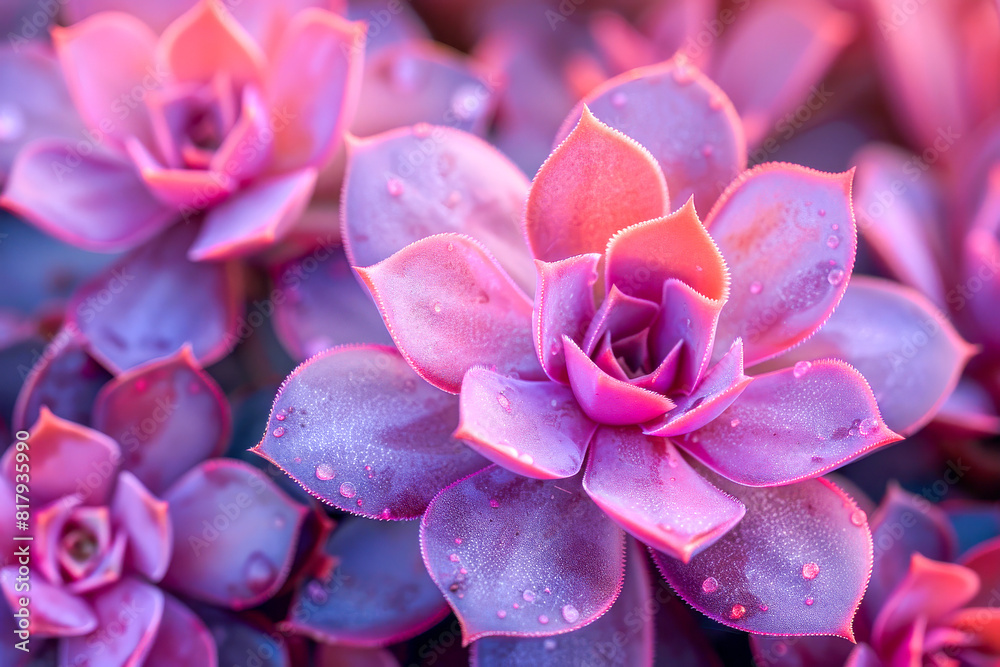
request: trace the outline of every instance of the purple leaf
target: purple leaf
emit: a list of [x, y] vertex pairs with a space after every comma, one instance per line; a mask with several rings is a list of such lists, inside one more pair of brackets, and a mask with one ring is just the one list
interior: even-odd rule
[[737, 526], [686, 564], [663, 553], [652, 552], [662, 575], [689, 604], [724, 625], [752, 633], [789, 635], [828, 634], [853, 640], [851, 625], [872, 570], [872, 542], [866, 519], [855, 503], [831, 482], [821, 478], [780, 487], [756, 489], [740, 486], [702, 469], [711, 482], [746, 505], [746, 514]]
[[412, 638], [428, 630], [448, 614], [448, 607], [426, 570], [420, 553], [419, 526], [417, 522], [376, 522], [364, 519], [349, 519], [336, 529], [325, 545], [324, 553], [337, 564], [327, 579], [310, 579], [297, 592], [285, 624], [289, 628], [319, 641], [357, 647], [383, 646]]
[[494, 465], [445, 489], [433, 500], [421, 522], [421, 545], [428, 571], [457, 615], [462, 627], [463, 645], [489, 635], [529, 637], [559, 634], [576, 630], [595, 620], [610, 608], [621, 588], [624, 564], [624, 535], [583, 492], [576, 479], [545, 481], [526, 478]]
[[137, 579], [126, 578], [102, 590], [89, 597], [99, 622], [92, 634], [64, 639], [60, 644], [60, 665], [92, 664], [104, 667], [126, 667], [143, 664], [152, 647], [164, 613], [164, 594], [157, 588]]
[[546, 379], [534, 350], [531, 324], [532, 304], [481, 245], [469, 237], [457, 234], [438, 234], [415, 242], [377, 265], [357, 270], [373, 295], [397, 347], [418, 374], [436, 387], [452, 393], [459, 393], [463, 376], [468, 369], [479, 365], [491, 367], [506, 375], [516, 374], [523, 379]]
[[379, 346], [341, 347], [321, 354], [299, 366], [284, 383], [275, 400], [266, 431], [255, 452], [277, 464], [316, 497], [340, 509], [371, 518], [412, 519], [420, 516], [437, 491], [489, 463], [451, 435], [458, 423], [459, 398], [440, 391], [421, 380], [394, 349]]
[[460, 422], [453, 436], [467, 442], [473, 449], [492, 461], [519, 474], [539, 479], [563, 478], [573, 476], [580, 470], [586, 449], [596, 427], [581, 410], [570, 388], [550, 381], [534, 382], [511, 379], [482, 368], [472, 368], [465, 374], [460, 399]]
[[586, 493], [620, 526], [642, 542], [685, 562], [721, 537], [740, 521], [746, 511], [741, 503], [715, 487], [696, 472], [681, 456], [669, 440], [644, 435], [637, 427], [610, 428], [602, 426], [594, 437], [583, 482]]
[[588, 326], [595, 316], [593, 285], [598, 280], [597, 267], [602, 255], [591, 253], [549, 263], [536, 260], [537, 278], [533, 317], [536, 353], [546, 373], [553, 381], [568, 384], [565, 355], [562, 342], [564, 334], [581, 345]]
[[182, 603], [172, 596], [164, 594], [164, 602], [163, 615], [152, 647], [142, 667], [175, 667], [181, 665], [188, 667], [217, 667], [218, 663], [216, 642], [201, 619]]

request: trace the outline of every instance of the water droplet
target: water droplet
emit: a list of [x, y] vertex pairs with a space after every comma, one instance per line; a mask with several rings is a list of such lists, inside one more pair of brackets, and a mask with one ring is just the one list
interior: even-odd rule
[[739, 426], [741, 422], [741, 420], [737, 418], [735, 418], [731, 420], [730, 424], [732, 428], [735, 428]]
[[713, 154], [714, 150], [713, 146], [710, 144], [705, 144], [701, 150], [702, 155], [706, 158], [710, 157]]
[[547, 587], [542, 591], [546, 594], [551, 594], [551, 589]]
[[511, 412], [511, 405], [509, 399], [502, 393], [497, 393], [497, 401], [502, 408], [507, 412]]
[[552, 651], [556, 649], [557, 645], [556, 640], [550, 638], [546, 638], [543, 643], [544, 648], [548, 651]]
[[761, 603], [759, 606], [760, 611], [765, 612], [769, 609], [768, 605]]
[[359, 497], [356, 501], [356, 503], [358, 507], [362, 507], [363, 505], [363, 500], [360, 498]]
[[859, 527], [864, 525], [867, 519], [866, 513], [863, 510], [859, 509], [854, 511], [851, 515], [850, 519], [852, 524]]
[[879, 430], [879, 422], [874, 418], [866, 418], [860, 422], [858, 429], [861, 435], [866, 436]]
[[530, 590], [524, 590], [522, 596], [525, 601], [530, 603], [534, 601], [535, 597], [534, 593]]
[[612, 95], [611, 100], [611, 104], [616, 108], [620, 108], [624, 106], [627, 102], [627, 97], [624, 92], [618, 91]]
[[734, 604], [730, 610], [730, 618], [734, 620], [738, 620], [742, 618], [746, 613], [746, 609], [743, 605], [739, 604]]
[[455, 544], [461, 545], [460, 544], [462, 543], [462, 539], [460, 538], [455, 538]]
[[817, 564], [812, 562], [807, 562], [802, 567], [802, 577], [805, 579], [810, 580], [814, 579], [818, 576], [820, 569]]
[[825, 217], [826, 213], [827, 212], [823, 209], [818, 209], [817, 214], [821, 217]]
[[501, 609], [497, 611], [497, 617], [501, 619], [502, 619], [506, 618], [507, 614], [507, 612], [506, 611]]
[[442, 303], [438, 302], [434, 304], [433, 309], [435, 313], [439, 313], [442, 312]]
[[460, 561], [460, 557], [457, 553], [453, 553], [449, 555], [449, 560], [452, 562], [458, 562]]
[[397, 179], [392, 178], [387, 181], [387, 190], [390, 195], [394, 197], [399, 197], [403, 192], [403, 186], [401, 182]]
[[579, 611], [572, 604], [568, 604], [562, 607], [562, 615], [565, 621], [569, 623], [575, 623], [579, 619], [580, 615]]
[[285, 431], [284, 427], [280, 426], [279, 426], [272, 431], [273, 436], [276, 437], [280, 438], [284, 435]]
[[829, 248], [834, 249], [838, 247], [840, 243], [839, 237], [835, 235], [830, 235], [827, 240], [826, 244]]
[[749, 289], [752, 294], [758, 294], [762, 292], [763, 286], [761, 282], [757, 281], [754, 281], [750, 284]]
[[273, 563], [261, 552], [254, 552], [247, 560], [244, 571], [246, 584], [249, 589], [255, 593], [259, 593], [268, 589], [274, 581], [277, 573], [277, 570]]
[[552, 399], [550, 402], [550, 407], [554, 409], [558, 407], [558, 402], [556, 399]]
[[713, 577], [707, 577], [702, 583], [702, 588], [703, 592], [711, 594], [718, 590], [718, 581]]
[[276, 420], [279, 421], [283, 421], [287, 418], [286, 417], [284, 414], [280, 414], [280, 413], [276, 415]]
[[520, 608], [520, 605], [517, 603], [513, 603], [512, 606], [515, 610]]
[[808, 606], [812, 606], [814, 602], [813, 598], [809, 597], [808, 596], [805, 600], [805, 604]]
[[498, 500], [496, 499], [490, 499], [489, 503], [490, 503], [491, 508], [498, 508], [500, 505]]
[[356, 496], [357, 491], [354, 485], [350, 482], [344, 482], [340, 485], [339, 492], [343, 497], [348, 498], [352, 498]]
[[549, 620], [549, 618], [545, 615], [540, 615], [538, 618], [538, 622], [543, 625], [548, 624]]
[[843, 280], [845, 274], [843, 270], [839, 269], [834, 269], [830, 271], [827, 277], [828, 283], [835, 286], [840, 284]]
[[839, 230], [839, 224], [835, 223], [834, 223], [832, 224], [831, 225], [831, 229], [835, 231]]
[[808, 361], [799, 361], [794, 365], [793, 370], [793, 376], [796, 378], [801, 378], [811, 369], [812, 363]]
[[317, 478], [322, 481], [327, 481], [333, 479], [336, 474], [334, 468], [328, 463], [322, 463], [316, 466], [315, 474]]

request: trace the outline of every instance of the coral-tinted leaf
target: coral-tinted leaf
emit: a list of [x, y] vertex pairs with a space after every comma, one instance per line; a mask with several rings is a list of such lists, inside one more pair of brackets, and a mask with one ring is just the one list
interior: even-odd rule
[[380, 263], [358, 271], [371, 292], [393, 338], [405, 358], [424, 379], [443, 390], [458, 394], [465, 371], [474, 366], [488, 366], [506, 375], [516, 374], [523, 379], [546, 379], [534, 350], [531, 320], [532, 304], [477, 241], [459, 234], [440, 234], [417, 241]]
[[539, 479], [563, 478], [573, 476], [580, 470], [586, 449], [596, 426], [581, 410], [569, 388], [551, 381], [531, 382], [509, 378], [483, 368], [472, 368], [465, 374], [460, 399], [460, 422], [454, 435], [491, 461], [519, 474]]
[[741, 503], [714, 487], [690, 467], [669, 440], [644, 435], [637, 427], [608, 428], [602, 426], [594, 437], [583, 482], [585, 489], [592, 499], [617, 523], [642, 542], [687, 563], [693, 556], [718, 539], [740, 521], [745, 511]]
[[890, 281], [866, 277], [858, 277], [853, 280], [838, 308], [816, 335], [775, 362], [790, 365], [797, 361], [826, 356], [840, 358], [858, 369], [869, 383], [888, 427], [903, 434], [911, 434], [928, 422], [956, 386], [966, 362], [977, 350], [962, 339], [944, 314], [919, 293]]
[[68, 0], [63, 6], [64, 17], [68, 24], [74, 24], [96, 13], [110, 11], [122, 11], [127, 12], [140, 19], [158, 34], [172, 22], [190, 8], [198, 0], [167, 0], [156, 3], [147, 3], [140, 0]]
[[[19, 600], [23, 597], [29, 600], [29, 629], [32, 634], [42, 637], [67, 637], [85, 635], [97, 628], [98, 620], [87, 601], [67, 591], [63, 587], [49, 582], [43, 577], [31, 577], [29, 590], [23, 590], [24, 578], [18, 583], [18, 566], [11, 565], [0, 570], [0, 587], [6, 600], [14, 608], [22, 608]], [[0, 600], [0, 612], [6, 612], [5, 604]]]
[[224, 200], [237, 188], [238, 183], [226, 174], [202, 169], [175, 168], [159, 160], [144, 143], [133, 137], [125, 139], [126, 152], [142, 180], [143, 184], [155, 198], [171, 209], [181, 211], [188, 219], [198, 210], [212, 206]]
[[314, 168], [305, 168], [276, 176], [256, 183], [213, 208], [206, 214], [202, 229], [188, 253], [188, 257], [193, 261], [213, 260], [218, 261], [251, 254], [266, 249], [285, 235], [300, 218], [313, 194], [317, 173]]
[[299, 366], [282, 385], [274, 404], [263, 439], [254, 451], [281, 467], [311, 493], [334, 507], [371, 518], [408, 519], [419, 517], [435, 494], [447, 485], [489, 464], [451, 435], [459, 421], [459, 399], [424, 383], [394, 349], [378, 346], [340, 347], [323, 353]]
[[918, 180], [912, 179], [913, 160], [919, 159], [896, 147], [885, 144], [875, 144], [864, 147], [851, 161], [857, 165], [853, 197], [858, 218], [858, 227], [865, 239], [895, 278], [920, 290], [938, 304], [944, 304], [944, 291], [929, 229], [939, 224], [943, 214], [934, 172], [924, 172]]
[[271, 597], [281, 588], [289, 572], [300, 528], [306, 513], [305, 508], [295, 503], [263, 473], [247, 464], [227, 459], [214, 459], [193, 468], [163, 495], [168, 504], [175, 546], [169, 569], [164, 579], [165, 586], [186, 596], [233, 609], [252, 607]]
[[148, 145], [152, 145], [148, 113], [142, 104], [128, 106], [136, 87], [144, 92], [161, 87], [168, 73], [156, 67], [154, 53], [157, 37], [141, 20], [125, 12], [107, 12], [95, 15], [66, 28], [53, 28], [52, 37], [74, 104], [89, 127], [119, 140], [132, 135]]
[[[350, 130], [359, 136], [367, 136], [393, 128], [424, 122], [443, 125], [478, 134], [482, 133], [490, 119], [498, 89], [490, 85], [477, 70], [473, 61], [466, 55], [427, 39], [404, 39], [368, 54], [359, 102], [359, 112]], [[370, 20], [372, 15], [359, 12], [360, 17]], [[398, 15], [393, 17], [393, 24], [399, 21]]]
[[909, 627], [921, 616], [932, 622], [966, 605], [975, 595], [979, 588], [979, 580], [975, 572], [957, 564], [934, 561], [916, 553], [912, 555], [908, 573], [885, 602], [873, 626], [871, 644], [880, 652], [889, 652], [904, 638]]
[[684, 206], [667, 216], [633, 225], [615, 234], [608, 243], [605, 286], [609, 289], [613, 284], [626, 294], [656, 302], [662, 297], [664, 281], [676, 278], [711, 300], [724, 300], [728, 294], [729, 277], [724, 258], [698, 218], [692, 199], [688, 199]]
[[216, 643], [205, 624], [189, 608], [172, 596], [165, 593], [163, 615], [155, 641], [142, 667], [174, 667], [181, 664], [187, 667], [216, 667], [218, 663]]
[[959, 563], [977, 573], [980, 580], [980, 590], [967, 606], [974, 607], [988, 607], [996, 603], [990, 599], [1000, 587], [1000, 538], [994, 538], [979, 545], [964, 555]]
[[[59, 418], [43, 407], [37, 420], [30, 430], [31, 500], [40, 507], [65, 496], [76, 494], [88, 505], [103, 505], [109, 500], [121, 458], [120, 448], [114, 440], [95, 430]], [[0, 460], [0, 474], [10, 483], [14, 482], [16, 449], [11, 446]]]
[[510, 665], [532, 665], [538, 667], [577, 667], [581, 665], [626, 665], [632, 667], [652, 667], [654, 638], [653, 615], [650, 611], [656, 604], [650, 594], [650, 581], [645, 555], [636, 541], [629, 539], [625, 577], [621, 594], [607, 613], [585, 627], [557, 638], [489, 637], [481, 639], [473, 644], [470, 664], [474, 667], [504, 667]]
[[878, 508], [872, 515], [870, 523], [875, 551], [874, 560], [875, 566], [864, 605], [872, 620], [879, 613], [888, 598], [908, 573], [912, 555], [918, 553], [930, 559], [949, 562], [957, 556], [956, 536], [947, 516], [942, 510], [923, 498], [904, 491], [894, 482], [890, 482], [886, 495]]
[[355, 266], [369, 266], [385, 259], [417, 240], [436, 233], [453, 232], [466, 233], [484, 244], [521, 287], [530, 292], [534, 282], [534, 268], [520, 226], [521, 213], [529, 185], [525, 176], [507, 158], [481, 139], [454, 129], [417, 124], [354, 143], [350, 148], [350, 157], [341, 200], [343, 231], [348, 257]]
[[378, 312], [365, 288], [359, 284], [341, 248], [323, 245], [309, 254], [282, 265], [273, 271], [274, 292], [272, 299], [275, 311], [273, 325], [283, 345], [294, 358], [304, 360], [334, 346], [355, 343], [391, 344], [392, 341]]
[[624, 565], [624, 535], [583, 492], [577, 480], [540, 481], [520, 476], [497, 466], [492, 466], [445, 489], [433, 500], [421, 522], [421, 544], [427, 569], [458, 616], [462, 628], [464, 644], [489, 635], [529, 637], [559, 634], [582, 628], [609, 609], [620, 591]]
[[142, 664], [152, 647], [164, 613], [164, 593], [154, 586], [133, 578], [126, 578], [92, 595], [89, 600], [97, 616], [98, 624], [93, 633], [83, 636], [67, 638], [60, 643], [61, 665], [90, 664], [112, 667], [125, 667]]
[[326, 543], [324, 553], [336, 563], [335, 568], [325, 579], [311, 579], [298, 590], [285, 623], [289, 628], [324, 642], [360, 647], [381, 646], [409, 639], [429, 629], [447, 615], [448, 607], [425, 569], [419, 547], [419, 524], [415, 522], [376, 522], [364, 519], [349, 519], [338, 527]]
[[178, 353], [126, 371], [103, 387], [98, 396], [94, 411], [94, 427], [114, 438], [121, 444], [124, 458], [123, 467], [133, 473], [153, 494], [160, 494], [196, 464], [221, 453], [231, 433], [230, 409], [220, 387], [200, 367], [186, 344]]
[[781, 487], [754, 489], [735, 484], [699, 468], [713, 484], [740, 500], [746, 507], [746, 514], [737, 526], [686, 564], [659, 552], [652, 553], [661, 573], [688, 603], [720, 623], [754, 634], [828, 634], [853, 639], [851, 623], [866, 587], [872, 567], [872, 544], [867, 522], [855, 503], [831, 482], [821, 478]]
[[706, 224], [727, 262], [731, 273], [731, 296], [719, 319], [718, 340], [725, 350], [736, 337], [743, 337], [747, 366], [776, 355], [808, 338], [820, 327], [840, 301], [855, 263], [856, 229], [850, 201], [851, 174], [827, 174], [794, 165], [771, 163], [747, 171], [726, 190], [710, 213]]
[[579, 123], [540, 168], [531, 186], [525, 214], [526, 232], [534, 257], [546, 261], [555, 261], [579, 254], [604, 251], [609, 239], [617, 232], [634, 224], [662, 216], [670, 210], [667, 186], [660, 168], [647, 150], [630, 138], [602, 123], [585, 109]]
[[360, 23], [353, 23], [330, 11], [307, 8], [292, 17], [271, 60], [265, 95], [271, 104], [271, 115], [284, 119], [282, 131], [275, 133], [273, 170], [277, 172], [309, 166], [318, 168], [331, 158], [340, 144], [343, 132], [351, 122], [357, 98], [363, 52], [364, 29]]
[[[724, 189], [746, 166], [746, 146], [741, 123], [730, 101], [717, 85], [688, 63], [680, 59], [673, 60], [630, 71], [606, 82], [587, 95], [583, 101], [598, 119], [634, 139], [649, 150], [662, 169], [674, 201], [684, 201], [693, 195], [697, 209], [704, 214], [709, 210]], [[569, 116], [558, 133], [559, 138], [565, 137], [576, 123], [582, 112], [578, 107]]]
[[572, 257], [552, 263], [536, 261], [537, 275], [535, 300], [533, 314], [536, 353], [547, 375], [554, 381], [568, 384], [565, 355], [561, 337], [568, 336], [578, 344], [582, 344], [588, 326], [595, 314], [593, 287], [598, 278], [597, 267], [602, 255], [592, 253]]
[[3, 207], [13, 211], [47, 233], [63, 241], [88, 250], [109, 252], [130, 249], [154, 236], [176, 219], [176, 212], [162, 203], [152, 195], [132, 164], [116, 155], [95, 152], [79, 158], [81, 163], [72, 169], [64, 164], [67, 154], [76, 155], [76, 149], [69, 143], [56, 139], [40, 139], [28, 145], [16, 158], [0, 201]]
[[662, 286], [661, 305], [650, 330], [650, 350], [655, 358], [666, 358], [677, 345], [683, 345], [678, 365], [677, 384], [682, 391], [690, 393], [700, 382], [711, 361], [719, 317], [725, 304], [724, 300], [714, 300], [707, 298], [685, 283], [675, 279], [668, 279]]
[[198, 227], [184, 224], [171, 230], [152, 242], [138, 249], [81, 287], [74, 296], [69, 308], [69, 322], [74, 323], [88, 341], [90, 353], [112, 371], [119, 373], [147, 362], [176, 352], [189, 343], [198, 362], [204, 366], [223, 357], [237, 341], [233, 333], [238, 327], [238, 302], [241, 290], [235, 268], [222, 264], [188, 262], [185, 254]]
[[128, 535], [129, 545], [127, 559], [130, 566], [153, 582], [159, 581], [166, 572], [172, 550], [172, 532], [167, 511], [167, 504], [153, 496], [131, 472], [123, 471], [119, 474], [116, 492], [112, 501], [112, 511], [116, 524]]
[[200, 83], [209, 80], [219, 72], [225, 73], [237, 85], [256, 80], [264, 66], [264, 54], [254, 40], [231, 15], [224, 4], [216, 2], [198, 2], [192, 8], [170, 24], [163, 32], [157, 46], [157, 58], [161, 67], [179, 81]]
[[[266, 103], [256, 85], [246, 84], [242, 90], [239, 116], [219, 147], [212, 156], [208, 166], [210, 171], [224, 174], [240, 182], [246, 182], [257, 176], [266, 166], [272, 155], [274, 136]], [[297, 174], [307, 170], [294, 170], [292, 174]]]
[[649, 435], [662, 436], [674, 436], [683, 434], [704, 426], [715, 419], [733, 403], [750, 383], [752, 379], [743, 373], [742, 340], [737, 338], [730, 350], [706, 375], [691, 394], [676, 399], [677, 407], [662, 418], [643, 426], [643, 431]]
[[62, 418], [83, 425], [90, 425], [93, 405], [99, 389], [113, 377], [84, 351], [82, 342], [71, 330], [63, 329], [53, 338], [27, 376], [20, 390], [14, 409], [12, 424], [14, 430], [26, 429], [38, 419], [40, 409], [43, 405]]
[[877, 448], [903, 439], [885, 426], [868, 385], [860, 373], [840, 360], [825, 359], [755, 377], [733, 404], [711, 423], [677, 441], [680, 446], [717, 472], [741, 484], [755, 486], [785, 484], [822, 474]]
[[790, 4], [765, 3], [751, 7], [733, 25], [713, 62], [712, 77], [730, 96], [743, 121], [748, 143], [753, 146], [772, 133], [787, 132], [780, 118], [790, 112], [796, 112], [800, 104], [812, 114], [821, 109], [833, 93], [825, 89], [821, 81], [827, 69], [854, 36], [854, 22], [850, 14], [835, 9], [824, 1], [801, 0]]
[[587, 356], [574, 341], [564, 336], [564, 347], [570, 384], [581, 408], [591, 419], [599, 423], [617, 425], [642, 423], [661, 416], [675, 407], [674, 403], [665, 396], [610, 375]]

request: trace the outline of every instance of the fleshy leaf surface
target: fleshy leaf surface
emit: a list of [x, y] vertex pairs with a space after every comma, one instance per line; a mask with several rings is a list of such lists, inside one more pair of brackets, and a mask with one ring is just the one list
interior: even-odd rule
[[602, 255], [593, 252], [568, 258], [555, 262], [536, 261], [537, 277], [533, 317], [536, 352], [544, 370], [551, 380], [568, 385], [565, 356], [562, 339], [565, 334], [578, 344], [582, 344], [586, 331], [595, 314], [593, 287], [598, 278], [597, 267]]
[[777, 355], [807, 338], [821, 326], [842, 298], [854, 266], [857, 239], [850, 195], [852, 173], [828, 174], [795, 165], [771, 162], [746, 171], [724, 192], [708, 216], [706, 225], [726, 260], [731, 274], [731, 297], [721, 313], [717, 337], [723, 350], [737, 337], [743, 337], [747, 366]]
[[464, 377], [460, 399], [460, 422], [454, 436], [463, 440], [488, 459], [516, 473], [539, 479], [572, 477], [580, 470], [586, 449], [597, 426], [581, 410], [570, 388], [551, 381], [533, 382], [511, 379], [483, 368], [472, 368]]
[[212, 459], [192, 469], [165, 493], [175, 544], [173, 557], [163, 582], [166, 587], [192, 598], [237, 610], [254, 606], [274, 595], [284, 583], [292, 563], [297, 539], [307, 509], [295, 503], [262, 472], [242, 462], [226, 459]]
[[128, 535], [128, 547], [127, 562], [130, 567], [153, 582], [157, 582], [164, 576], [170, 560], [173, 546], [173, 536], [166, 503], [153, 496], [132, 473], [123, 470], [118, 476], [116, 491], [112, 501], [112, 513], [117, 526]]
[[654, 550], [653, 557], [665, 579], [689, 604], [718, 622], [750, 633], [788, 635], [827, 634], [853, 639], [851, 625], [872, 570], [872, 542], [866, 518], [851, 498], [829, 481], [821, 478], [780, 487], [758, 488], [743, 487], [697, 467], [715, 485], [746, 505], [746, 514], [737, 526], [686, 564]]
[[254, 451], [277, 464], [316, 497], [340, 509], [371, 518], [412, 519], [419, 517], [440, 489], [488, 465], [487, 461], [451, 435], [459, 421], [459, 397], [441, 391], [422, 381], [394, 349], [380, 346], [341, 347], [322, 353], [299, 366], [284, 383], [275, 400], [264, 437]]
[[94, 427], [115, 439], [122, 447], [124, 468], [131, 471], [153, 494], [162, 494], [175, 481], [196, 464], [221, 453], [231, 433], [231, 419], [229, 406], [221, 389], [209, 375], [202, 370], [194, 358], [189, 346], [185, 346], [177, 353], [135, 368], [120, 375], [101, 389], [94, 410]]
[[737, 399], [716, 420], [676, 441], [680, 446], [717, 472], [738, 483], [750, 486], [769, 486], [789, 483], [822, 474], [877, 448], [903, 439], [885, 425], [870, 389], [862, 375], [841, 360], [826, 359], [798, 364], [794, 367], [754, 377]]
[[164, 593], [154, 586], [133, 578], [126, 578], [96, 593], [90, 599], [98, 620], [97, 628], [90, 634], [78, 637], [67, 638], [60, 643], [61, 665], [90, 664], [120, 667], [142, 664], [154, 643], [164, 613]]
[[607, 613], [583, 628], [557, 638], [501, 637], [489, 637], [478, 640], [473, 645], [470, 663], [473, 667], [504, 667], [510, 665], [532, 665], [538, 667], [576, 667], [580, 665], [619, 665], [635, 667], [652, 667], [654, 643], [653, 614], [649, 611], [655, 608], [650, 592], [650, 580], [645, 555], [636, 541], [629, 538], [625, 577], [621, 594]]
[[127, 256], [79, 288], [69, 306], [69, 321], [77, 326], [88, 342], [90, 353], [112, 371], [118, 373], [177, 351], [189, 343], [196, 359], [204, 366], [223, 357], [235, 343], [241, 288], [235, 268], [224, 264], [188, 262], [185, 254], [198, 228], [194, 225], [182, 225], [173, 229]]
[[534, 268], [519, 224], [529, 182], [522, 172], [498, 151], [479, 138], [452, 128], [419, 124], [412, 127], [395, 130], [352, 144], [341, 201], [343, 232], [348, 255], [355, 266], [369, 266], [388, 258], [414, 241], [438, 233], [454, 232], [468, 234], [485, 245], [523, 289], [530, 291], [534, 282]]
[[516, 374], [523, 379], [546, 379], [534, 350], [531, 320], [532, 306], [529, 300], [478, 242], [460, 234], [438, 234], [415, 242], [377, 265], [357, 270], [371, 292], [391, 334], [402, 354], [418, 374], [436, 387], [458, 394], [465, 371], [474, 366], [486, 366], [508, 375]]
[[[689, 63], [679, 57], [665, 62], [629, 71], [605, 82], [586, 95], [582, 101], [598, 119], [634, 139], [649, 150], [662, 169], [674, 201], [684, 201], [693, 196], [695, 205], [703, 214], [709, 211], [723, 190], [747, 165], [746, 145], [740, 120], [731, 102], [718, 86]], [[557, 136], [561, 139], [569, 134], [582, 114], [579, 105], [564, 122]]]
[[539, 170], [531, 186], [525, 214], [525, 229], [534, 258], [552, 262], [579, 254], [604, 251], [608, 241], [616, 232], [634, 224], [663, 216], [669, 211], [669, 197], [662, 171], [647, 150], [635, 141], [602, 123], [586, 109], [574, 129], [553, 152]]
[[813, 337], [773, 362], [788, 366], [800, 361], [830, 356], [844, 360], [861, 372], [869, 383], [888, 427], [905, 435], [912, 434], [929, 421], [955, 388], [966, 363], [976, 350], [961, 337], [945, 315], [915, 290], [881, 279], [860, 276], [853, 279], [836, 311]]
[[448, 607], [424, 566], [419, 547], [419, 522], [404, 521], [383, 523], [360, 518], [347, 520], [334, 531], [324, 546], [324, 554], [334, 559], [335, 567], [327, 577], [308, 580], [297, 592], [284, 625], [319, 641], [357, 647], [382, 646], [411, 638], [429, 629], [447, 615]]
[[142, 667], [174, 667], [181, 664], [187, 667], [217, 667], [218, 663], [216, 642], [201, 619], [182, 603], [169, 594], [165, 594], [163, 614], [155, 640]]
[[685, 562], [723, 535], [740, 521], [745, 511], [741, 503], [713, 486], [687, 463], [669, 440], [645, 435], [636, 427], [601, 427], [594, 437], [583, 482], [584, 488], [593, 501], [625, 530], [644, 543]]
[[583, 492], [577, 479], [546, 481], [525, 478], [498, 466], [492, 466], [445, 489], [433, 500], [421, 522], [421, 546], [428, 571], [461, 621], [464, 644], [489, 635], [532, 637], [566, 633], [587, 625], [609, 609], [621, 590], [624, 565], [624, 535]]

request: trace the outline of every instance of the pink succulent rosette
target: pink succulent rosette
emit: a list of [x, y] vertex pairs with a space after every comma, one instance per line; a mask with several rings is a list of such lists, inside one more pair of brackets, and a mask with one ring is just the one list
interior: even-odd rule
[[851, 622], [871, 572], [872, 548], [866, 518], [848, 495], [820, 475], [888, 443], [929, 415], [955, 382], [970, 350], [951, 328], [912, 372], [934, 371], [933, 381], [907, 387], [911, 413], [886, 417], [850, 355], [793, 360], [787, 352], [834, 322], [836, 305], [851, 302], [843, 327], [863, 326], [895, 342], [935, 311], [908, 291], [883, 291], [879, 281], [848, 288], [857, 245], [848, 174], [826, 174], [782, 163], [745, 170], [745, 143], [734, 108], [719, 88], [684, 61], [672, 61], [625, 74], [592, 92], [565, 122], [561, 141], [531, 183], [505, 158], [479, 139], [458, 131], [420, 125], [375, 136], [353, 148], [342, 198], [343, 234], [351, 260], [374, 298], [397, 348], [369, 345], [341, 347], [319, 354], [295, 370], [278, 393], [264, 438], [254, 451], [275, 462], [317, 497], [341, 509], [373, 519], [420, 519], [420, 545], [427, 570], [462, 624], [465, 643], [496, 635], [526, 642], [587, 627], [611, 608], [624, 585], [626, 533], [652, 548], [659, 570], [688, 603], [723, 623], [754, 633], [851, 635]]
[[996, 609], [1000, 592], [1000, 537], [986, 540], [959, 556], [955, 531], [946, 512], [892, 483], [882, 503], [874, 513], [871, 522], [876, 555], [871, 584], [863, 602], [858, 618], [858, 644], [854, 646], [840, 639], [817, 637], [750, 637], [757, 664], [766, 667], [888, 667], [898, 665], [936, 665], [959, 667], [1000, 664], [1000, 610]]
[[[259, 605], [279, 591], [291, 569], [306, 512], [260, 471], [242, 462], [216, 458], [228, 440], [230, 429], [229, 407], [217, 385], [198, 366], [188, 347], [180, 353], [145, 365], [105, 383], [96, 394], [90, 428], [58, 417], [43, 403], [23, 445], [13, 444], [0, 461], [0, 502], [4, 510], [0, 577], [6, 608], [20, 610], [22, 597], [29, 599], [31, 640], [58, 639], [60, 665], [206, 665], [217, 665], [217, 643], [187, 600], [237, 610]], [[13, 523], [15, 504], [26, 502], [31, 506], [27, 532]], [[45, 382], [24, 388], [25, 394], [45, 400]], [[5, 659], [20, 660], [22, 655], [4, 643]], [[28, 543], [31, 555], [25, 563], [16, 548]], [[14, 535], [31, 535], [31, 542], [15, 542]], [[4, 610], [3, 628], [9, 627], [9, 612]]]
[[104, 3], [72, 3], [70, 14], [86, 16], [67, 28], [53, 28], [53, 41], [72, 99], [87, 128], [74, 140], [43, 138], [29, 144], [16, 157], [3, 197], [2, 204], [56, 237], [89, 250], [126, 250], [150, 239], [180, 219], [200, 222], [200, 232], [187, 251], [192, 260], [223, 259], [259, 251], [287, 232], [308, 204], [320, 169], [334, 155], [353, 113], [363, 52], [363, 27], [334, 13], [332, 4], [319, 1], [237, 3], [230, 9], [221, 0], [205, 0], [195, 3], [126, 3], [129, 11], [92, 11]]

